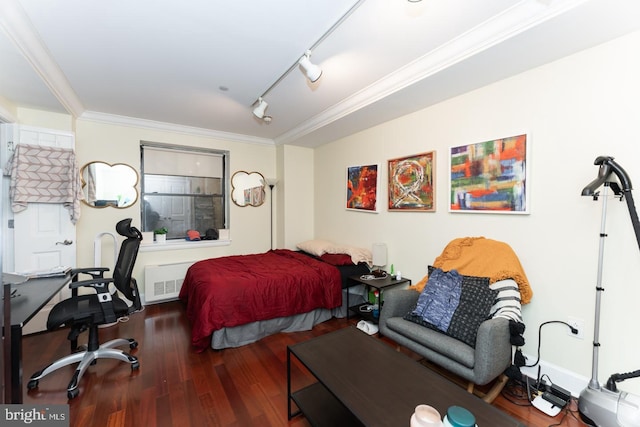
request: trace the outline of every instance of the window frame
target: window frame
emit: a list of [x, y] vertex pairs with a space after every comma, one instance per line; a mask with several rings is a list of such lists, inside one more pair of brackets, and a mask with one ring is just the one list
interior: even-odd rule
[[[167, 150], [177, 153], [184, 153], [222, 156], [222, 179], [223, 181], [221, 186], [224, 217], [224, 229], [229, 230], [230, 226], [230, 151], [226, 150], [162, 143], [140, 140], [140, 201], [141, 205], [140, 209], [141, 229], [145, 228], [143, 206], [144, 198], [147, 194], [145, 191], [145, 175], [144, 152], [145, 148]], [[192, 248], [195, 243], [199, 246], [218, 246], [230, 243], [228, 239], [224, 239], [209, 241], [205, 240], [193, 242], [188, 242], [181, 238], [167, 239], [167, 243], [163, 245], [155, 245], [141, 246], [149, 250], [172, 249], [176, 249], [183, 246]], [[194, 197], [191, 195], [184, 195], [187, 197]]]

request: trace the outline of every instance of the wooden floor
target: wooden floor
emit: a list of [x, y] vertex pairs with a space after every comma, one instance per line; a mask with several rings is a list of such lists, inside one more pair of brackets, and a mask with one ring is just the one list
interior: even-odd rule
[[[135, 426], [239, 426], [309, 426], [302, 416], [287, 421], [286, 346], [354, 324], [356, 320], [333, 319], [315, 327], [312, 331], [275, 335], [244, 347], [219, 351], [209, 350], [202, 353], [195, 353], [189, 344], [189, 328], [181, 303], [173, 302], [145, 307], [145, 311], [132, 315], [129, 321], [100, 330], [102, 341], [118, 337], [135, 337], [140, 345], [133, 353], [139, 357], [140, 369], [132, 372], [128, 364], [112, 360], [101, 360], [86, 372], [80, 384], [80, 395], [71, 401], [67, 400], [66, 387], [73, 372], [73, 367], [63, 368], [41, 380], [38, 388], [27, 392], [26, 383], [30, 375], [50, 362], [67, 354], [69, 349], [65, 330], [28, 336], [23, 340], [24, 404], [70, 404], [70, 426], [75, 427]], [[516, 405], [505, 393], [494, 401], [494, 405], [531, 427], [559, 425], [571, 427], [585, 425], [577, 419], [576, 402], [570, 404], [572, 411], [566, 411], [554, 418], [545, 415], [522, 400]], [[294, 390], [310, 383], [314, 380], [296, 363], [293, 370]], [[406, 351], [410, 357], [418, 357]]]

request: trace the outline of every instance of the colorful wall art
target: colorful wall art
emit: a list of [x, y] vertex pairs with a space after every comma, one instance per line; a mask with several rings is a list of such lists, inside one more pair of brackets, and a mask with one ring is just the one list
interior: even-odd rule
[[346, 209], [349, 209], [370, 212], [378, 212], [378, 191], [379, 165], [375, 165], [355, 166], [347, 167]]
[[527, 156], [529, 140], [526, 134], [514, 136], [450, 148], [450, 212], [473, 212], [512, 213], [525, 214], [529, 213], [527, 169]]
[[413, 210], [418, 211], [435, 211], [435, 151], [394, 159], [388, 161], [388, 174], [389, 178], [388, 195], [388, 210], [391, 211]]

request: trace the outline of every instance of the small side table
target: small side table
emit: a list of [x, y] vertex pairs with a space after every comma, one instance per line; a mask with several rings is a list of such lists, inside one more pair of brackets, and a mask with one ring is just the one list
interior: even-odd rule
[[[404, 284], [411, 285], [411, 279], [404, 277], [399, 280], [397, 280], [389, 274], [384, 278], [368, 279], [364, 279], [359, 275], [357, 276], [350, 276], [349, 279], [350, 287], [362, 284], [366, 285], [369, 288], [373, 288], [378, 290], [380, 294], [379, 298], [381, 311], [382, 309], [383, 299], [382, 301], [383, 290], [389, 288]], [[347, 319], [349, 319], [349, 311], [353, 311], [368, 320], [377, 323], [378, 319], [374, 318], [372, 313], [368, 312], [361, 312], [360, 307], [366, 304], [360, 304], [353, 306], [349, 306], [349, 293], [347, 290], [347, 304], [348, 308], [347, 313]]]

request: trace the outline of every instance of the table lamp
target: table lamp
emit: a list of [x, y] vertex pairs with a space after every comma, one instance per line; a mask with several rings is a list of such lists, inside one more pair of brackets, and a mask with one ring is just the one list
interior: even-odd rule
[[372, 246], [372, 261], [373, 267], [372, 274], [377, 277], [381, 277], [386, 276], [386, 272], [381, 268], [386, 265], [387, 261], [387, 247], [385, 243], [374, 243]]

